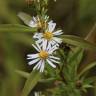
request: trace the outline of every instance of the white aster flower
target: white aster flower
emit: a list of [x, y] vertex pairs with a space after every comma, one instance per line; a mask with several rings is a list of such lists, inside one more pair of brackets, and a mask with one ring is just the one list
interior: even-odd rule
[[44, 42], [42, 47], [41, 48], [37, 42], [36, 45], [32, 44], [32, 46], [39, 52], [36, 54], [28, 54], [27, 56], [28, 58], [26, 59], [31, 59], [31, 61], [27, 64], [31, 65], [36, 64], [33, 69], [33, 70], [38, 69], [36, 70], [40, 70], [40, 72], [43, 72], [44, 70], [45, 64], [46, 62], [51, 66], [54, 68], [56, 68], [56, 65], [53, 63], [55, 63], [59, 64], [60, 62], [59, 63], [60, 58], [53, 56], [52, 53], [57, 49], [58, 49], [56, 46], [50, 47], [47, 43], [46, 41]]
[[32, 19], [29, 23], [30, 28], [31, 27], [35, 27], [40, 28], [48, 26], [46, 24], [48, 23], [46, 23], [49, 17], [47, 16], [46, 15], [43, 19], [42, 17], [42, 21], [39, 17], [39, 16], [34, 17], [34, 15]]
[[62, 39], [57, 36], [59, 36], [64, 33], [61, 31], [63, 30], [60, 30], [54, 31], [56, 26], [56, 23], [53, 23], [53, 21], [49, 21], [51, 22], [48, 22], [48, 27], [45, 31], [44, 33], [34, 33], [36, 34], [32, 37], [38, 40], [35, 42], [39, 42], [37, 43], [41, 44], [46, 41], [50, 44], [49, 45], [53, 46], [54, 45], [58, 45], [58, 47], [61, 42], [62, 44]]

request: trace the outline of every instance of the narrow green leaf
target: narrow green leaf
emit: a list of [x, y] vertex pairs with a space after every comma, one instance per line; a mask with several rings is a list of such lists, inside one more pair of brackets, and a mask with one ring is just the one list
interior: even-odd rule
[[96, 62], [92, 62], [94, 63], [89, 64], [83, 68], [79, 74], [78, 73], [78, 77], [82, 77], [81, 76], [92, 68], [96, 66]]
[[1, 24], [0, 27], [0, 32], [36, 32], [36, 28], [33, 28], [22, 25], [18, 24]]
[[63, 42], [69, 43], [67, 44], [70, 44], [83, 48], [96, 50], [96, 44], [91, 43], [79, 37], [71, 35], [64, 35], [62, 36]]
[[67, 61], [68, 62], [68, 66], [70, 74], [70, 76], [71, 80], [77, 78], [77, 70], [78, 66], [80, 63], [83, 57], [84, 50], [82, 48], [78, 48], [78, 47], [73, 50], [75, 51], [70, 54], [69, 53], [69, 57]]
[[18, 15], [18, 16], [25, 24], [29, 26], [29, 22], [31, 21], [32, 17], [29, 15], [23, 12], [19, 12]]
[[85, 82], [83, 83], [90, 84], [96, 81], [96, 76], [92, 76], [92, 77], [87, 78], [83, 81]]
[[87, 84], [83, 85], [83, 88], [92, 88], [94, 86], [92, 85]]
[[84, 50], [81, 48], [78, 47], [74, 49], [74, 54], [72, 51], [71, 54], [72, 52], [71, 56], [69, 53], [69, 57], [67, 61], [69, 64], [73, 62], [74, 62], [78, 65], [81, 61], [83, 57]]
[[22, 92], [21, 96], [28, 96], [31, 91], [35, 86], [41, 78], [40, 72], [36, 71], [32, 71], [30, 74], [30, 75], [25, 83], [25, 85]]
[[[38, 81], [38, 85], [36, 85], [35, 90], [37, 90], [42, 91], [43, 89], [43, 91], [47, 89], [49, 88], [53, 88], [57, 85], [55, 85], [56, 78], [50, 78], [46, 79], [42, 79]], [[28, 72], [25, 72], [20, 70], [16, 70], [15, 72], [22, 77], [25, 77], [23, 78], [28, 79], [30, 75]], [[58, 82], [60, 82], [59, 80]]]
[[31, 75], [27, 72], [26, 72], [19, 70], [14, 71], [21, 76], [25, 78], [27, 78]]

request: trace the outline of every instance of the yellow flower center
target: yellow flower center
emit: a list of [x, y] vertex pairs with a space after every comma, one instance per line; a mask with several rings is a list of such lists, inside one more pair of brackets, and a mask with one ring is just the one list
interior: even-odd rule
[[38, 23], [38, 27], [41, 28], [46, 28], [47, 27], [47, 23], [43, 21], [40, 21], [39, 19]]
[[45, 39], [49, 40], [52, 39], [53, 35], [52, 32], [45, 32], [43, 35]]
[[41, 59], [45, 59], [48, 58], [48, 52], [42, 50], [41, 52], [40, 50], [39, 56]]

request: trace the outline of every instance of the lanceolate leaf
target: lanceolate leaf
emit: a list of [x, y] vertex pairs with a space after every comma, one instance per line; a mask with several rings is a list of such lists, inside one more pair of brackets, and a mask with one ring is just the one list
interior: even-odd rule
[[25, 83], [25, 85], [22, 92], [21, 96], [28, 96], [31, 91], [35, 86], [41, 78], [40, 72], [36, 71], [32, 71], [30, 74], [30, 75]]
[[27, 79], [30, 75], [29, 73], [19, 70], [14, 71], [21, 76]]
[[88, 48], [96, 50], [96, 44], [93, 44], [79, 37], [71, 35], [64, 35], [62, 36], [63, 42], [67, 42], [66, 43], [74, 45], [82, 48], [85, 48], [90, 49]]
[[[42, 91], [43, 89], [43, 91], [49, 88], [55, 88], [56, 86], [55, 82], [58, 82], [58, 84], [62, 82], [58, 81], [56, 81], [56, 78], [50, 78], [46, 79], [43, 79], [39, 80], [38, 84], [36, 85], [34, 89], [38, 91]], [[22, 77], [26, 79], [28, 79], [30, 75], [28, 72], [25, 72], [20, 70], [16, 70], [15, 72]]]
[[78, 66], [80, 63], [83, 57], [84, 50], [82, 48], [78, 48], [78, 47], [73, 50], [75, 51], [71, 53], [73, 54], [68, 54], [72, 56], [69, 56], [69, 57], [67, 61], [69, 65], [69, 69], [70, 67], [69, 71], [71, 75], [70, 76], [71, 80], [72, 79], [78, 78], [76, 77], [77, 73], [77, 70]]
[[84, 80], [84, 83], [89, 84], [90, 84], [96, 81], [96, 76], [91, 76], [93, 77], [89, 77]]
[[78, 75], [78, 77], [82, 77], [81, 76], [92, 68], [96, 66], [96, 62], [92, 62], [94, 63], [91, 63], [83, 67], [83, 68]]
[[0, 32], [36, 32], [36, 28], [33, 28], [22, 25], [18, 24], [4, 24], [0, 25]]
[[82, 86], [84, 87], [82, 88], [92, 88], [93, 86], [94, 85], [86, 84]]
[[[73, 51], [71, 56], [69, 56], [68, 60], [67, 60], [69, 64], [73, 62], [76, 62], [74, 63], [78, 65], [81, 61], [83, 57], [84, 50], [81, 48], [78, 47], [74, 49], [74, 54]], [[70, 55], [70, 54], [69, 53], [69, 55]]]

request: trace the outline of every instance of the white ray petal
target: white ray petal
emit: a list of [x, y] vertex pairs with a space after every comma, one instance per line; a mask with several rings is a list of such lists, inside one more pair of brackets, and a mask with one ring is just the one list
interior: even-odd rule
[[51, 42], [52, 46], [56, 45], [57, 44], [56, 41], [52, 40]]
[[57, 46], [55, 47], [59, 48], [59, 46], [58, 42], [57, 42], [53, 40], [52, 41], [51, 45], [53, 46]]
[[48, 64], [50, 65], [54, 68], [56, 68], [56, 67], [51, 61], [47, 59]]
[[36, 24], [37, 22], [37, 21], [36, 17], [33, 16], [33, 20], [34, 20]]
[[53, 48], [55, 49], [50, 50], [49, 54], [52, 54], [56, 49], [57, 51], [57, 48]]
[[52, 20], [47, 23], [49, 24], [53, 23], [53, 20]]
[[51, 61], [55, 63], [59, 64], [60, 62], [53, 59], [48, 59]]
[[33, 70], [38, 69], [40, 68], [42, 61], [41, 59], [35, 66], [33, 69]]
[[39, 57], [38, 54], [28, 54], [27, 56], [28, 58], [26, 59], [34, 59]]
[[37, 69], [39, 70], [40, 69], [42, 64], [42, 60], [40, 60], [40, 63], [39, 61]]
[[40, 59], [41, 58], [36, 58], [38, 59], [35, 59], [29, 62], [28, 65], [31, 65], [39, 61]]
[[52, 20], [48, 22], [48, 25], [51, 26], [56, 26], [56, 23], [52, 22], [54, 21]]
[[44, 71], [45, 61], [43, 59], [42, 64], [40, 70], [40, 72], [43, 72]]
[[33, 37], [34, 38], [35, 38], [39, 39], [43, 37], [43, 34], [41, 33], [35, 33]]
[[62, 39], [57, 37], [53, 37], [54, 41], [56, 41], [58, 43], [62, 43]]
[[56, 31], [52, 34], [56, 35], [59, 35], [63, 34], [62, 30], [57, 30], [59, 31]]
[[47, 46], [47, 40], [43, 40], [43, 47], [42, 45], [43, 50], [46, 50]]
[[62, 32], [58, 33], [53, 33], [55, 37], [56, 36], [61, 35], [64, 33]]
[[33, 37], [31, 38], [38, 38], [38, 33], [35, 33]]
[[54, 46], [52, 47], [51, 48], [48, 52], [51, 54], [56, 50], [59, 48], [56, 46]]
[[57, 48], [58, 49], [59, 48], [59, 44], [57, 42], [53, 45], [54, 47], [52, 48]]
[[49, 56], [49, 58], [56, 59], [56, 60], [60, 60], [60, 58], [53, 56]]
[[53, 24], [49, 24], [48, 29], [49, 27], [49, 32], [53, 32], [56, 26], [56, 24], [54, 22]]
[[58, 33], [62, 32], [62, 30], [58, 30], [53, 33]]
[[31, 45], [39, 52], [40, 52], [39, 48], [33, 44]]
[[52, 49], [54, 51], [58, 49], [59, 48], [55, 45]]
[[36, 42], [40, 44], [41, 43], [43, 42], [43, 38], [39, 39], [36, 41]]
[[46, 50], [49, 51], [51, 47], [51, 42], [49, 42], [47, 47]]
[[34, 68], [33, 69], [33, 70], [38, 69], [36, 68], [40, 65], [38, 64], [36, 64]]
[[36, 42], [36, 44], [39, 50], [41, 50], [41, 49], [40, 45]]
[[31, 27], [37, 27], [37, 24], [32, 20], [31, 20], [28, 25]]

